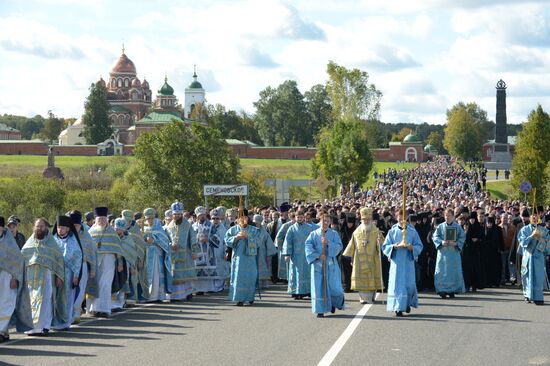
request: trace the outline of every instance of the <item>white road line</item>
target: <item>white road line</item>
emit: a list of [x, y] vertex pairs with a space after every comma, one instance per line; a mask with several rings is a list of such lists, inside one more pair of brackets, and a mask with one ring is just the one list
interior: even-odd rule
[[[328, 366], [332, 364], [332, 363], [356, 329], [363, 318], [372, 306], [372, 304], [365, 304], [358, 312], [345, 330], [342, 334], [333, 345], [327, 352], [318, 364], [318, 366]], [[378, 293], [376, 297], [378, 298]]]

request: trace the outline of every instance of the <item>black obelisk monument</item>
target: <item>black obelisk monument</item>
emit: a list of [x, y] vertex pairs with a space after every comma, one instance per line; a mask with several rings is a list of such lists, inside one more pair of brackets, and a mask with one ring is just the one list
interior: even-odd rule
[[495, 151], [508, 151], [507, 130], [506, 100], [506, 86], [505, 82], [501, 78], [498, 82], [496, 86], [496, 117], [495, 140]]
[[500, 169], [498, 170], [510, 169], [512, 164], [512, 157], [510, 151], [510, 147], [508, 143], [507, 128], [506, 103], [506, 84], [502, 79], [497, 82], [496, 89], [496, 118], [495, 138], [494, 142], [488, 142], [489, 147], [490, 161], [485, 161], [485, 167], [488, 169]]

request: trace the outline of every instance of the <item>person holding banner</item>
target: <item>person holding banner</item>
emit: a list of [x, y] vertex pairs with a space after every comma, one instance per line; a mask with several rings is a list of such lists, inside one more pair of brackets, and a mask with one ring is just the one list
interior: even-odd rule
[[433, 241], [437, 250], [437, 257], [435, 275], [435, 286], [436, 292], [440, 297], [444, 299], [448, 296], [453, 299], [456, 293], [465, 293], [465, 287], [462, 269], [461, 253], [465, 240], [466, 236], [462, 228], [454, 219], [454, 209], [448, 208], [445, 213], [445, 222], [438, 225], [436, 230], [433, 235]]

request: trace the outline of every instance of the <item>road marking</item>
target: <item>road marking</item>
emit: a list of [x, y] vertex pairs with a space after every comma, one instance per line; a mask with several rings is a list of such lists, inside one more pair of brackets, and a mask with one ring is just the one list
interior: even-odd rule
[[[356, 329], [363, 318], [373, 305], [371, 304], [365, 304], [358, 312], [345, 330], [342, 334], [324, 356], [318, 364], [318, 366], [328, 366], [332, 364], [332, 363]], [[376, 297], [378, 299], [378, 293]]]

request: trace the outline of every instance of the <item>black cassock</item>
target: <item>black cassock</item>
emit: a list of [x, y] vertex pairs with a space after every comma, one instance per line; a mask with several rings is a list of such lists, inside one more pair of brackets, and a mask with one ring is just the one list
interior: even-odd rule
[[[462, 261], [465, 286], [467, 290], [470, 286], [473, 290], [477, 289], [481, 289], [485, 287], [485, 272], [482, 266], [481, 255], [481, 250], [484, 243], [484, 230], [483, 228], [476, 219], [474, 224], [469, 224], [466, 235], [466, 239], [462, 255]], [[472, 240], [477, 238], [477, 241]]]

